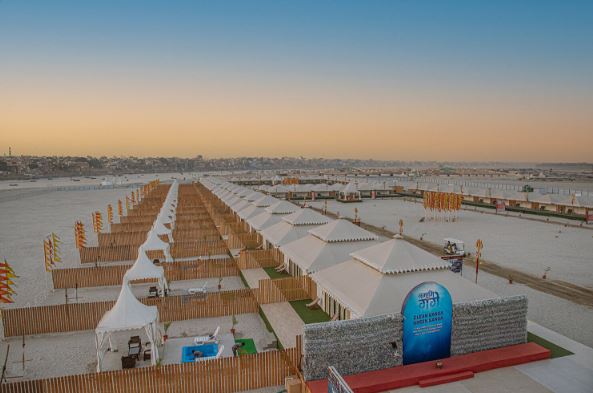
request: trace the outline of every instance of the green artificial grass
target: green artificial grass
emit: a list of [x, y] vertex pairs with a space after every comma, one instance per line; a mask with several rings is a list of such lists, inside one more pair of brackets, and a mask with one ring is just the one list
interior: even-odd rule
[[283, 271], [284, 272], [276, 272], [276, 271], [274, 267], [267, 267], [269, 268], [264, 268], [264, 269], [270, 278], [273, 279], [284, 278], [291, 277], [289, 274]]
[[551, 351], [551, 358], [563, 357], [564, 356], [572, 355], [573, 353], [557, 345], [538, 336], [532, 333], [528, 333], [528, 342], [533, 342]]
[[257, 352], [253, 339], [249, 338], [246, 338], [242, 339], [235, 339], [235, 344], [244, 343], [244, 345], [238, 349], [238, 351], [239, 355], [256, 354]]
[[311, 309], [305, 306], [313, 301], [309, 299], [305, 300], [291, 301], [290, 304], [300, 317], [306, 324], [331, 321], [331, 318], [321, 308], [317, 307]]

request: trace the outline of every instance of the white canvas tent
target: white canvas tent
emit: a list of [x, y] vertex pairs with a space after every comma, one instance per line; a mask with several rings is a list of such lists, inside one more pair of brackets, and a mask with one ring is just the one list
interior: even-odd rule
[[311, 277], [317, 283], [318, 295], [323, 300], [323, 292], [328, 294], [351, 312], [351, 318], [367, 317], [400, 312], [403, 303], [410, 290], [420, 283], [427, 281], [436, 281], [447, 287], [451, 294], [454, 303], [496, 298], [497, 295], [449, 271], [449, 263], [401, 239], [394, 239], [352, 252], [349, 257], [342, 262], [313, 273]]
[[170, 244], [160, 239], [156, 231], [152, 230], [148, 232], [147, 240], [139, 247], [147, 251], [162, 250], [165, 256], [166, 262], [172, 262], [173, 260], [170, 251]]
[[150, 279], [158, 279], [158, 284], [162, 291], [162, 293], [169, 288], [165, 276], [163, 266], [156, 266], [148, 257], [144, 249], [140, 246], [138, 253], [138, 257], [132, 267], [125, 272], [123, 283], [128, 283], [135, 280]]
[[145, 329], [146, 334], [151, 344], [151, 349], [152, 353], [151, 360], [152, 365], [156, 365], [159, 356], [158, 351], [158, 340], [160, 336], [158, 329], [158, 310], [156, 306], [147, 306], [141, 303], [133, 294], [128, 284], [124, 282], [118, 298], [113, 307], [108, 311], [104, 315], [98, 324], [95, 333], [97, 356], [97, 372], [101, 372], [103, 358], [105, 353], [103, 349], [106, 341], [110, 342], [108, 347], [112, 348], [111, 336], [114, 332]]

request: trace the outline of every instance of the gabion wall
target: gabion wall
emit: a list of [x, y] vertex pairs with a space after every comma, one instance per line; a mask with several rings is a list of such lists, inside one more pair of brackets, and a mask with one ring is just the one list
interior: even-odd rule
[[[328, 366], [333, 366], [343, 375], [387, 368], [402, 364], [402, 317], [399, 313], [374, 317], [305, 325], [303, 339], [304, 358], [302, 366], [305, 380], [325, 379]], [[458, 304], [453, 304], [453, 322], [451, 342], [451, 355], [458, 355], [527, 342], [527, 298], [523, 296], [506, 297]]]
[[303, 348], [304, 353], [303, 368], [305, 380], [312, 380], [326, 378], [328, 366], [333, 366], [342, 374], [350, 374], [402, 365], [401, 351], [402, 345], [402, 316], [397, 314], [341, 321], [304, 325]]
[[517, 296], [479, 301], [467, 303], [455, 304], [453, 310], [453, 319], [451, 349], [451, 355], [458, 355], [511, 345], [525, 343], [527, 339], [527, 298], [522, 295]]

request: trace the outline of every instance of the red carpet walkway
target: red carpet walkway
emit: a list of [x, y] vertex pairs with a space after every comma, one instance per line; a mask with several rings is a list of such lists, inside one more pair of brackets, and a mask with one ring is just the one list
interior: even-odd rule
[[[463, 355], [455, 356], [442, 360], [443, 369], [436, 369], [434, 361], [426, 362], [403, 366], [399, 366], [386, 369], [345, 376], [343, 377], [355, 393], [374, 393], [418, 384], [423, 387], [452, 382], [473, 377], [474, 373], [550, 358], [550, 351], [534, 343], [528, 343]], [[327, 380], [309, 381], [307, 384], [312, 393], [327, 393]]]

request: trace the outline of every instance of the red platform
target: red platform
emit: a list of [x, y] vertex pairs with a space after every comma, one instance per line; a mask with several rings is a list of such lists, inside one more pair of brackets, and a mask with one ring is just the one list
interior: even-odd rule
[[[442, 360], [443, 365], [442, 369], [436, 369], [434, 361], [419, 363], [403, 366], [398, 366], [386, 369], [344, 376], [345, 380], [355, 393], [368, 393], [381, 392], [413, 385], [428, 386], [452, 382], [473, 377], [474, 373], [550, 358], [550, 351], [535, 343], [527, 343], [452, 357]], [[328, 391], [326, 379], [307, 382], [307, 384], [312, 393], [324, 393]]]

